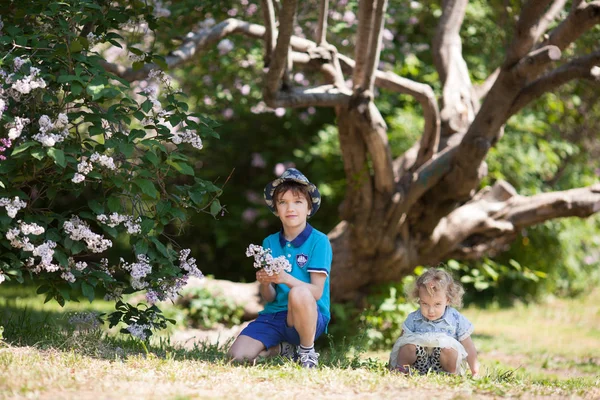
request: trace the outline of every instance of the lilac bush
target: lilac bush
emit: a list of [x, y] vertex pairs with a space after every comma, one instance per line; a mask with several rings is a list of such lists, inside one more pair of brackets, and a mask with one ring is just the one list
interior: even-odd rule
[[[149, 30], [158, 29], [165, 10], [149, 2], [107, 2], [96, 0], [73, 0], [50, 2], [40, 1], [12, 1], [3, 14], [0, 25], [0, 189], [0, 283], [30, 280], [39, 285], [38, 292], [62, 304], [82, 296], [92, 301], [99, 295], [117, 302], [117, 310], [108, 317], [112, 326], [122, 321], [128, 326], [121, 331], [146, 339], [154, 328], [164, 328], [167, 322], [154, 303], [175, 298], [190, 276], [203, 277], [188, 249], [179, 248], [173, 231], [181, 230], [191, 213], [203, 212], [216, 217], [221, 211], [220, 189], [197, 175], [190, 157], [201, 157], [206, 137], [218, 137], [214, 131], [215, 123], [202, 115], [189, 112], [185, 96], [162, 70], [153, 69], [137, 87], [105, 70], [101, 50], [103, 45], [115, 46], [131, 52], [134, 70], [149, 62], [164, 66], [164, 61], [150, 50], [142, 52], [130, 42], [131, 27], [143, 25]], [[122, 301], [123, 295], [141, 291], [146, 293], [146, 303], [130, 306]]]

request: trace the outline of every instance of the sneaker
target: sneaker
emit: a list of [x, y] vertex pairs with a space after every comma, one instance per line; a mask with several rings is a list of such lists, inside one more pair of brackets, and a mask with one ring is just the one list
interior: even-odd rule
[[298, 360], [298, 354], [297, 347], [294, 345], [290, 343], [286, 342], [281, 342], [280, 345], [280, 350], [279, 355], [284, 358], [296, 361]]
[[300, 363], [303, 368], [314, 368], [318, 366], [318, 361], [319, 353], [316, 353], [313, 348], [310, 351], [306, 352], [299, 352], [298, 354]]

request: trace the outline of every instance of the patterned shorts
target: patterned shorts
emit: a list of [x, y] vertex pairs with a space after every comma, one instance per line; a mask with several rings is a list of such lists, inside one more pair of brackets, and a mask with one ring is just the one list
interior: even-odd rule
[[411, 367], [416, 370], [421, 374], [424, 375], [431, 371], [432, 372], [443, 372], [440, 361], [441, 348], [437, 347], [433, 348], [433, 349], [429, 355], [425, 348], [419, 345], [416, 345], [416, 352], [417, 358], [415, 362]]

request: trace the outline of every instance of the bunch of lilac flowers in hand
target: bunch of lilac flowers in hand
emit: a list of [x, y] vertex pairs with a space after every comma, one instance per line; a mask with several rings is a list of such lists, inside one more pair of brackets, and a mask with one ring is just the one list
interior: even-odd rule
[[249, 257], [254, 256], [254, 267], [258, 269], [263, 268], [266, 273], [270, 276], [274, 274], [278, 274], [282, 271], [291, 272], [292, 267], [288, 260], [284, 256], [272, 257], [270, 249], [264, 249], [262, 246], [250, 244], [246, 251], [246, 256]]

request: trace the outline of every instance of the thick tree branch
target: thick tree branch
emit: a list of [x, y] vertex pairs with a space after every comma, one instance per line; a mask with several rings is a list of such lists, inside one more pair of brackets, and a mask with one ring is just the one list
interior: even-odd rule
[[560, 23], [551, 33], [548, 39], [541, 44], [543, 45], [554, 45], [563, 50], [572, 43], [584, 33], [591, 29], [595, 25], [600, 24], [600, 1], [594, 1], [589, 3], [581, 2], [576, 6], [574, 4], [567, 18]]
[[[554, 3], [539, 21], [533, 33], [533, 37], [538, 38], [542, 36], [546, 31], [551, 23], [555, 20], [566, 4], [567, 0], [555, 0]], [[501, 68], [497, 68], [492, 74], [490, 74], [482, 84], [474, 87], [474, 96], [477, 101], [479, 101], [488, 93], [499, 74]]]
[[360, 0], [359, 4], [358, 23], [358, 27], [356, 35], [355, 52], [355, 61], [356, 63], [352, 80], [354, 88], [360, 88], [365, 89], [365, 68], [366, 70], [369, 54], [369, 48], [371, 41], [371, 36], [373, 29], [373, 20], [374, 4], [376, 0]]
[[[457, 209], [441, 220], [423, 250], [435, 253], [435, 259], [439, 258], [441, 254], [451, 253], [458, 250], [465, 252], [463, 247], [480, 246], [481, 242], [486, 243], [494, 242], [503, 245], [522, 229], [552, 219], [575, 216], [581, 218], [588, 217], [600, 210], [600, 183], [587, 187], [557, 192], [545, 193], [528, 197], [517, 195], [515, 190], [507, 182], [498, 181], [491, 190], [487, 189], [468, 203]], [[488, 250], [492, 248], [483, 246]], [[501, 239], [507, 236], [507, 240]]]
[[413, 96], [422, 105], [424, 120], [424, 130], [415, 162], [410, 169], [413, 171], [417, 169], [427, 161], [434, 157], [437, 152], [440, 134], [440, 118], [435, 95], [432, 88], [428, 85], [418, 83], [399, 76], [391, 72], [385, 72], [377, 71], [376, 75], [376, 82], [377, 86]]
[[348, 90], [343, 91], [333, 85], [323, 85], [318, 87], [306, 88], [299, 88], [295, 87], [287, 90], [281, 90], [277, 92], [276, 97], [269, 102], [269, 106], [274, 108], [281, 107], [293, 107], [291, 108], [314, 106], [332, 107], [341, 106], [348, 106], [352, 93]]
[[435, 36], [433, 40], [433, 47], [432, 51], [433, 59], [441, 81], [446, 82], [448, 75], [450, 66], [448, 53], [450, 48], [457, 47], [459, 51], [458, 53], [462, 59], [462, 43], [459, 32], [463, 22], [468, 0], [444, 0], [442, 6], [443, 12], [437, 27]]
[[281, 84], [282, 79], [287, 67], [288, 59], [288, 55], [290, 51], [290, 43], [293, 31], [294, 20], [297, 6], [297, 0], [286, 0], [283, 4], [280, 16], [279, 31], [275, 48], [269, 69], [266, 75], [263, 91], [265, 102], [269, 105], [271, 100], [275, 98]]
[[[420, 83], [401, 77], [390, 71], [386, 72], [377, 70], [374, 75], [375, 77], [375, 85], [385, 89], [413, 96], [422, 105], [425, 123], [424, 132], [421, 138], [420, 145], [417, 151], [418, 155], [413, 161], [409, 163], [412, 170], [415, 170], [436, 154], [439, 141], [440, 129], [440, 120], [436, 97], [432, 88], [428, 85]], [[352, 73], [356, 63], [348, 57], [339, 54], [342, 69], [348, 73]], [[395, 173], [394, 176], [401, 176], [404, 171], [403, 168], [394, 167], [396, 171], [402, 169], [401, 173]], [[398, 166], [399, 162], [394, 163]]]
[[559, 60], [561, 56], [561, 52], [559, 48], [555, 46], [546, 46], [533, 51], [525, 57], [523, 58], [513, 67], [512, 72], [519, 80], [524, 82], [529, 81], [536, 77], [547, 68], [548, 64], [553, 61]]
[[557, 17], [564, 8], [568, 0], [554, 0], [554, 2], [547, 11], [542, 17], [539, 21], [533, 32], [533, 36], [537, 41], [547, 31], [548, 27]]
[[500, 68], [496, 68], [496, 70], [489, 75], [484, 82], [479, 85], [473, 87], [474, 97], [476, 101], [481, 101], [487, 94], [494, 84], [500, 72]]
[[385, 14], [388, 0], [377, 0], [373, 23], [374, 29], [371, 34], [368, 59], [364, 78], [364, 89], [373, 94], [373, 89], [375, 78], [375, 72], [378, 68], [380, 57], [382, 42], [382, 36], [385, 19]]
[[319, 16], [315, 38], [317, 45], [322, 46], [326, 43], [327, 24], [327, 20], [329, 9], [329, 0], [321, 0], [319, 8]]
[[392, 204], [385, 219], [387, 224], [385, 228], [385, 236], [395, 237], [403, 222], [405, 215], [409, 212], [411, 208], [426, 192], [437, 184], [441, 178], [445, 176], [451, 170], [457, 153], [458, 147], [448, 147], [438, 154], [436, 158], [430, 160], [413, 173], [406, 173], [400, 180], [397, 185], [397, 192], [392, 199]]
[[445, 254], [451, 251], [470, 236], [493, 231], [494, 235], [512, 233], [516, 229], [510, 221], [496, 219], [489, 217], [508, 206], [506, 202], [518, 195], [513, 187], [505, 181], [498, 181], [492, 188], [488, 187], [479, 192], [471, 201], [453, 211], [446, 217], [441, 219], [428, 240], [422, 245], [421, 250], [425, 254], [431, 252]]
[[544, 11], [553, 0], [529, 0], [523, 7], [515, 28], [515, 32], [513, 40], [508, 50], [503, 67], [504, 70], [512, 67], [516, 63], [524, 56], [531, 51], [542, 33], [538, 25], [548, 26], [544, 19]]
[[577, 79], [587, 79], [596, 81], [600, 81], [600, 50], [588, 56], [575, 59], [534, 81], [524, 88], [518, 95], [508, 113], [508, 117], [512, 116], [532, 101], [538, 98], [543, 94], [552, 91], [558, 87], [570, 81]]
[[[362, 128], [361, 133], [369, 151], [373, 172], [375, 189], [379, 195], [387, 199], [392, 192], [394, 184], [394, 179], [391, 153], [388, 141], [387, 132], [387, 127], [384, 120], [379, 111], [373, 102], [369, 100], [366, 110], [356, 109], [361, 114], [366, 118], [362, 119], [357, 118], [357, 126]], [[384, 202], [378, 204], [384, 204]]]
[[[197, 32], [191, 32], [187, 34], [182, 45], [177, 49], [170, 53], [165, 59], [168, 68], [171, 69], [190, 61], [200, 52], [214, 45], [224, 38], [232, 34], [240, 33], [252, 38], [263, 39], [265, 34], [265, 29], [262, 25], [251, 24], [247, 22], [236, 19], [228, 19], [216, 25], [211, 30], [204, 30]], [[143, 79], [147, 76], [150, 70], [161, 68], [154, 64], [146, 64], [143, 68], [136, 70], [121, 65], [104, 62], [100, 63], [105, 69], [130, 82]], [[292, 44], [301, 52], [315, 45], [312, 42], [296, 37]]]
[[459, 33], [467, 6], [467, 0], [443, 0], [443, 13], [440, 19], [433, 42], [433, 59], [443, 84], [441, 117], [442, 125], [442, 136], [449, 136], [456, 132], [464, 132], [474, 117], [474, 106], [472, 96], [472, 87], [467, 66], [462, 54], [462, 41]]
[[264, 36], [265, 48], [265, 55], [264, 64], [266, 68], [270, 65], [271, 55], [275, 47], [276, 41], [275, 15], [274, 8], [272, 0], [261, 0], [262, 6], [263, 17], [265, 30]]
[[[453, 201], [464, 201], [476, 187], [486, 172], [486, 167], [484, 160], [489, 150], [500, 138], [503, 132], [503, 127], [507, 119], [507, 114], [519, 92], [531, 77], [536, 75], [546, 67], [548, 61], [556, 58], [560, 53], [556, 47], [536, 50], [523, 59], [513, 68], [506, 70], [501, 70], [477, 114], [458, 144], [457, 156], [453, 158], [453, 164], [450, 171], [432, 192], [431, 196], [436, 196], [448, 202]], [[449, 188], [453, 188], [452, 194], [448, 196]], [[442, 113], [442, 122], [444, 117]], [[441, 204], [441, 200], [437, 202]]]
[[546, 221], [552, 219], [576, 216], [574, 217], [584, 218], [596, 213], [600, 210], [600, 184], [596, 184], [588, 187], [572, 189], [564, 191], [553, 192], [540, 194], [528, 197], [520, 196], [510, 203], [510, 207], [499, 211], [491, 216], [496, 219], [502, 218], [511, 222], [518, 228], [522, 228], [532, 226]]

